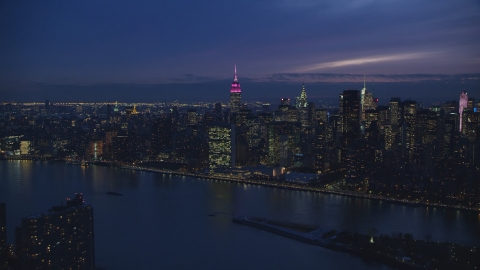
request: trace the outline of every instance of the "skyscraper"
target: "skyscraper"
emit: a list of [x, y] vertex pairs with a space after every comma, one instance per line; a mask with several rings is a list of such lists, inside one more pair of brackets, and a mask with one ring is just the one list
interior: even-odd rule
[[296, 105], [296, 107], [299, 108], [306, 108], [308, 103], [307, 100], [307, 96], [305, 88], [305, 86], [303, 83], [301, 94], [298, 98], [297, 96]]
[[467, 92], [463, 91], [462, 92], [460, 95], [459, 106], [459, 113], [460, 117], [459, 126], [459, 131], [462, 132], [463, 114], [464, 110], [467, 109], [468, 105], [468, 96]]
[[364, 86], [362, 90], [361, 91], [361, 113], [362, 111], [361, 117], [362, 121], [365, 121], [365, 116], [366, 118], [365, 112], [368, 110], [372, 110], [376, 109], [376, 103], [373, 96], [373, 92], [371, 92], [367, 91], [365, 77], [364, 75]]
[[475, 99], [470, 97], [468, 98], [468, 102], [467, 109], [470, 111], [474, 111], [475, 101]]
[[236, 65], [235, 63], [234, 74], [234, 79], [231, 85], [230, 92], [230, 108], [232, 113], [237, 113], [239, 110], [241, 106], [241, 91], [240, 84], [238, 81], [237, 73], [236, 69]]
[[361, 129], [361, 91], [357, 90], [343, 90], [342, 121], [343, 130], [342, 137], [342, 141], [341, 160], [345, 170], [348, 184], [355, 184], [359, 181], [361, 173], [360, 174], [361, 161], [359, 145], [358, 144], [360, 139]]
[[416, 114], [417, 114], [416, 109], [417, 104], [416, 101], [409, 100], [403, 102], [403, 109], [402, 134], [402, 145], [406, 152], [406, 156], [408, 157], [409, 162], [412, 162], [414, 154], [416, 137], [416, 123], [417, 119]]
[[5, 203], [0, 203], [0, 269], [6, 269], [7, 253], [6, 232], [6, 208]]
[[398, 97], [392, 97], [390, 101], [389, 108], [390, 111], [389, 116], [390, 124], [394, 125], [398, 125], [399, 124], [400, 114], [401, 116], [400, 111], [401, 99]]
[[214, 169], [220, 167], [233, 167], [235, 164], [235, 143], [235, 126], [222, 123], [216, 123], [208, 127], [208, 145], [209, 167], [210, 169]]
[[308, 106], [306, 90], [305, 91], [305, 86], [303, 83], [301, 94], [298, 98], [297, 96], [296, 105], [297, 109], [298, 107], [298, 119], [302, 124], [302, 126], [308, 126], [308, 110], [307, 106]]
[[364, 118], [364, 113], [365, 109], [364, 108], [366, 96], [366, 86], [365, 75], [364, 78], [364, 86], [360, 92], [360, 103], [361, 119], [363, 122]]
[[344, 139], [348, 140], [348, 144], [351, 140], [358, 140], [360, 137], [360, 126], [361, 110], [360, 112], [361, 106], [361, 92], [357, 90], [344, 90], [343, 93], [343, 104], [342, 108], [343, 110], [342, 114], [343, 118], [343, 133]]
[[17, 227], [16, 232], [16, 239], [17, 251], [21, 264], [21, 269], [94, 269], [94, 246], [93, 223], [93, 207], [89, 204], [85, 203], [81, 194], [77, 194], [73, 200], [67, 199], [66, 205], [55, 206], [45, 212], [22, 218], [21, 227]]

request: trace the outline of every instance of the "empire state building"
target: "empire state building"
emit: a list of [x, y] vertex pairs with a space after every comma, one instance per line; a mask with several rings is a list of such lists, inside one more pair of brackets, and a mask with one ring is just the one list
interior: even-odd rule
[[238, 81], [236, 68], [236, 64], [235, 63], [234, 74], [234, 79], [231, 85], [230, 92], [230, 107], [231, 113], [236, 113], [240, 110], [241, 104], [241, 91], [240, 84]]

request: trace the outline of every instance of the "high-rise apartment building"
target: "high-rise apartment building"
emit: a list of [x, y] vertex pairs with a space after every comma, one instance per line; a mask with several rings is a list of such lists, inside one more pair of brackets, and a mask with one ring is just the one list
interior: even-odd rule
[[94, 269], [94, 245], [93, 222], [93, 207], [89, 204], [85, 203], [81, 194], [76, 194], [74, 199], [67, 199], [66, 205], [54, 206], [49, 210], [41, 213], [26, 217], [21, 219], [21, 227], [17, 227], [16, 232], [16, 238], [17, 252], [21, 265], [21, 269]]
[[6, 269], [7, 255], [6, 231], [6, 207], [5, 203], [0, 203], [0, 269]]

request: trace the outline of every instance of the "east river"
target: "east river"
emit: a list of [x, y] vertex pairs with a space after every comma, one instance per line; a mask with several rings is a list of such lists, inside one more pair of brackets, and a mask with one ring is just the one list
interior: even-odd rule
[[[210, 269], [390, 269], [389, 267], [348, 254], [310, 245], [257, 229], [232, 223], [232, 216], [241, 215], [262, 217], [276, 220], [317, 225], [329, 229], [356, 231], [366, 233], [375, 227], [379, 234], [410, 233], [416, 238], [424, 239], [426, 235], [432, 235], [431, 241], [443, 241], [480, 247], [480, 214], [449, 209], [400, 205], [366, 199], [301, 191], [295, 191], [213, 180], [97, 166], [84, 167], [57, 162], [27, 161], [0, 161], [0, 202], [5, 202], [7, 209], [7, 242], [14, 245], [14, 230], [22, 217], [48, 210], [51, 206], [60, 204], [68, 197], [73, 197], [75, 192], [83, 193], [85, 200], [94, 206], [94, 225], [96, 266], [108, 269], [191, 269], [195, 268]], [[120, 192], [126, 196], [107, 196], [106, 191]]]

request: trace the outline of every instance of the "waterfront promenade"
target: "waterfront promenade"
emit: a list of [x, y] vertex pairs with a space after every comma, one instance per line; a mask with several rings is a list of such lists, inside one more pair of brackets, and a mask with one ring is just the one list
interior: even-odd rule
[[[397, 198], [375, 194], [369, 194], [362, 192], [351, 191], [331, 188], [327, 188], [304, 185], [296, 183], [292, 183], [283, 181], [259, 180], [255, 179], [244, 179], [231, 175], [231, 176], [223, 174], [222, 176], [205, 173], [196, 173], [181, 171], [160, 169], [143, 166], [136, 164], [126, 164], [110, 162], [90, 162], [91, 164], [98, 165], [106, 165], [126, 169], [174, 175], [185, 176], [223, 181], [234, 182], [276, 188], [304, 191], [314, 192], [360, 198], [383, 201], [396, 204], [415, 206], [435, 207], [474, 212], [480, 214], [480, 207], [469, 207], [465, 206], [444, 204], [440, 203], [421, 200], [410, 200]], [[38, 160], [36, 159], [27, 159], [30, 160]], [[63, 160], [55, 160], [58, 161], [65, 161]]]
[[243, 179], [238, 177], [225, 175], [220, 176], [209, 174], [194, 173], [168, 170], [153, 168], [138, 165], [112, 164], [114, 166], [118, 166], [119, 168], [168, 174], [201, 178], [217, 180], [264, 186], [269, 187], [305, 191], [322, 193], [369, 199], [375, 200], [379, 200], [391, 203], [415, 206], [435, 207], [467, 211], [476, 212], [480, 214], [480, 207], [470, 207], [454, 205], [450, 205], [432, 202], [416, 200], [399, 199], [375, 194], [368, 194], [361, 192], [350, 191], [327, 188], [309, 186], [281, 181], [273, 181], [250, 179]]

